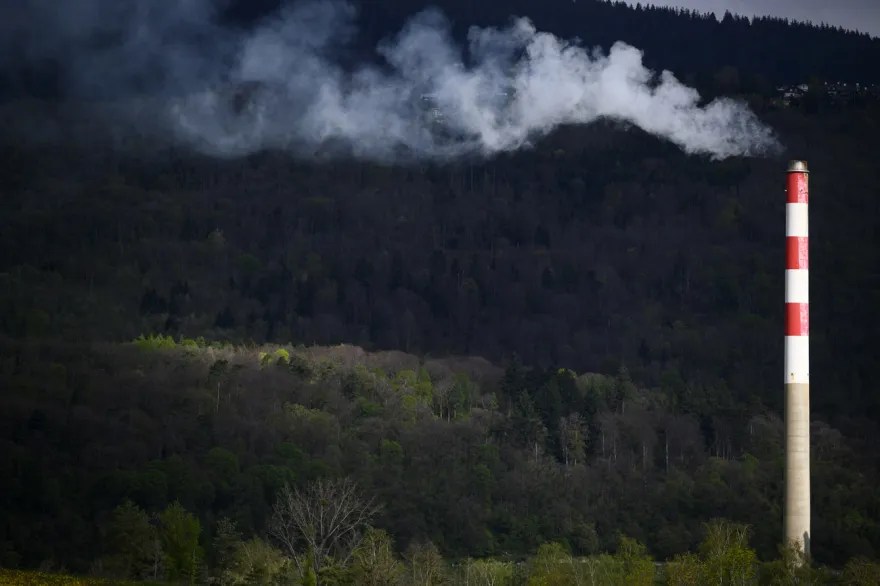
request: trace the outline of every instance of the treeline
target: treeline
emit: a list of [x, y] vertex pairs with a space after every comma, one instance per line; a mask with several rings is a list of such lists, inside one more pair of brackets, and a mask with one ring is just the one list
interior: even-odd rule
[[727, 14], [720, 20], [711, 13], [682, 9], [651, 6], [649, 2], [633, 7], [624, 2], [606, 2], [601, 0], [538, 2], [534, 0], [518, 0], [502, 3], [443, 0], [439, 2], [393, 0], [386, 3], [360, 2], [362, 19], [368, 23], [366, 49], [380, 37], [394, 33], [402, 22], [420, 8], [438, 6], [449, 15], [462, 39], [470, 25], [498, 26], [508, 22], [511, 16], [527, 16], [541, 29], [566, 38], [578, 38], [588, 45], [608, 48], [618, 41], [624, 41], [643, 50], [647, 64], [656, 69], [668, 69], [706, 90], [713, 88], [712, 76], [728, 65], [741, 74], [742, 89], [765, 91], [780, 83], [802, 83], [814, 78], [836, 81], [877, 83], [880, 77], [874, 64], [880, 55], [880, 38], [819, 23], [804, 23], [771, 17], [749, 18]]
[[[347, 58], [375, 58], [375, 48], [379, 42], [398, 33], [405, 22], [417, 12], [430, 7], [440, 8], [450, 19], [455, 34], [463, 43], [470, 26], [503, 26], [514, 16], [530, 17], [540, 29], [567, 38], [578, 38], [590, 46], [609, 48], [617, 41], [624, 41], [645, 51], [646, 62], [655, 70], [669, 69], [706, 92], [738, 91], [768, 95], [779, 84], [806, 83], [813, 79], [848, 82], [879, 83], [880, 77], [876, 64], [880, 59], [880, 39], [820, 22], [807, 23], [772, 17], [749, 18], [727, 14], [719, 20], [711, 12], [651, 6], [649, 2], [633, 6], [621, 1], [594, 0], [538, 2], [534, 0], [511, 0], [501, 3], [466, 0], [353, 0], [359, 11], [359, 35], [353, 52], [347, 54]], [[52, 99], [67, 96], [65, 63], [40, 61], [33, 63], [13, 63], [0, 70], [0, 98], [35, 96]], [[268, 18], [285, 3], [280, 0], [240, 0], [226, 3], [221, 19], [226, 25], [246, 28]]]
[[[115, 579], [145, 579], [152, 583], [234, 585], [419, 586], [639, 586], [778, 585], [787, 584], [873, 586], [880, 580], [880, 564], [863, 557], [849, 560], [840, 572], [808, 562], [796, 548], [780, 549], [780, 559], [761, 563], [748, 543], [749, 527], [719, 519], [704, 524], [704, 536], [696, 551], [678, 555], [664, 563], [657, 563], [642, 544], [621, 534], [615, 553], [573, 557], [566, 545], [556, 542], [542, 544], [533, 555], [518, 561], [494, 558], [446, 560], [431, 542], [413, 544], [402, 554], [395, 551], [393, 538], [384, 530], [374, 528], [358, 517], [354, 522], [333, 517], [326, 526], [299, 524], [276, 505], [272, 522], [293, 526], [299, 542], [305, 544], [324, 539], [333, 541], [333, 531], [351, 532], [351, 539], [327, 549], [279, 547], [260, 537], [244, 538], [232, 520], [221, 518], [207, 552], [200, 545], [201, 528], [197, 520], [175, 503], [152, 517], [128, 500], [113, 511], [106, 526], [106, 556], [97, 561], [92, 572]], [[298, 504], [317, 514], [355, 512], [342, 498], [347, 481], [332, 481], [310, 487], [312, 495], [296, 493]], [[51, 575], [0, 571], [0, 576], [13, 584], [27, 584], [28, 578], [40, 580], [40, 584], [65, 583]], [[83, 586], [107, 584], [104, 577], [77, 582]], [[313, 498], [319, 494], [340, 499], [337, 503]]]
[[[648, 2], [633, 6], [621, 1], [594, 0], [539, 2], [532, 0], [513, 0], [502, 3], [449, 0], [429, 1], [395, 0], [379, 2], [355, 0], [361, 25], [362, 52], [370, 52], [381, 39], [397, 33], [405, 21], [420, 9], [437, 6], [450, 18], [455, 33], [463, 42], [470, 26], [504, 26], [512, 16], [530, 17], [538, 28], [565, 38], [578, 38], [588, 45], [609, 48], [617, 41], [624, 41], [645, 51], [646, 62], [655, 69], [669, 69], [705, 90], [715, 88], [713, 76], [727, 66], [738, 71], [740, 90], [756, 92], [767, 91], [781, 83], [805, 83], [814, 78], [833, 81], [876, 83], [880, 80], [875, 64], [880, 56], [880, 40], [865, 33], [847, 30], [820, 22], [808, 23], [773, 17], [748, 18], [727, 13], [720, 19], [710, 12], [653, 6]], [[269, 14], [281, 4], [276, 0], [262, 2], [243, 2], [229, 6], [228, 20], [240, 24], [254, 21]]]
[[[762, 561], [777, 560], [781, 521], [783, 458], [782, 422], [774, 412], [708, 397], [702, 403], [635, 385], [625, 371], [609, 376], [510, 365], [502, 371], [479, 359], [422, 360], [402, 353], [367, 354], [355, 347], [246, 349], [154, 336], [121, 346], [98, 346], [4, 343], [0, 368], [0, 428], [2, 435], [0, 566], [62, 568], [78, 572], [118, 570], [122, 530], [112, 528], [121, 515], [157, 537], [165, 549], [144, 552], [144, 572], [161, 560], [166, 572], [194, 572], [193, 555], [171, 554], [163, 526], [185, 533], [208, 561], [223, 518], [233, 523], [244, 544], [257, 537], [273, 548], [282, 548], [271, 521], [285, 487], [304, 489], [322, 479], [351, 478], [362, 495], [378, 505], [369, 523], [392, 537], [397, 554], [430, 542], [445, 559], [487, 558], [520, 562], [550, 542], [576, 557], [618, 551], [621, 534], [646, 546], [642, 553], [663, 561], [695, 549], [705, 537], [705, 520], [720, 517], [752, 527], [748, 544]], [[871, 451], [861, 442], [877, 436], [877, 426], [856, 422], [839, 429], [817, 419], [813, 425], [813, 553], [817, 562], [841, 569], [854, 556], [876, 557], [880, 541], [876, 468]]]
[[[645, 50], [647, 60], [653, 67], [669, 69], [684, 75], [702, 76], [704, 80], [726, 66], [737, 67], [754, 90], [763, 84], [800, 83], [815, 77], [830, 80], [868, 83], [880, 81], [875, 65], [880, 54], [880, 40], [869, 35], [820, 22], [809, 23], [774, 17], [748, 18], [727, 13], [720, 20], [711, 12], [653, 6], [649, 1], [632, 6], [625, 2], [597, 0], [538, 2], [534, 0], [515, 0], [499, 3], [452, 0], [426, 1], [396, 0], [380, 2], [356, 0], [363, 29], [363, 51], [371, 50], [380, 39], [396, 33], [407, 18], [429, 6], [438, 7], [449, 16], [456, 32], [463, 40], [469, 26], [502, 26], [513, 16], [528, 16], [539, 28], [567, 38], [579, 38], [588, 45], [608, 48], [619, 39]], [[283, 4], [278, 0], [232, 2], [227, 9], [226, 18], [229, 22], [247, 25], [267, 16]]]

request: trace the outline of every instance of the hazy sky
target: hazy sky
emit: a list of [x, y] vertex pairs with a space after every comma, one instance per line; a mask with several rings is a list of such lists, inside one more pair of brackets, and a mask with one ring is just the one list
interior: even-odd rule
[[810, 21], [816, 23], [825, 22], [829, 24], [862, 31], [880, 37], [880, 0], [643, 0], [643, 4], [683, 7], [704, 11], [712, 11], [721, 16], [725, 10], [749, 16], [756, 15], [770, 15]]

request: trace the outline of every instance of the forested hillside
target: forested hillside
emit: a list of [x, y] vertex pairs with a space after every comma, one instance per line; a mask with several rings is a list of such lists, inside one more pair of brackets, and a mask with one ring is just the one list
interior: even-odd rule
[[[783, 159], [710, 161], [688, 156], [636, 130], [604, 124], [563, 130], [528, 152], [447, 166], [385, 167], [347, 161], [306, 163], [273, 152], [236, 160], [214, 160], [171, 150], [120, 154], [99, 144], [91, 147], [7, 145], [4, 149], [2, 219], [0, 329], [9, 335], [124, 341], [146, 332], [257, 342], [352, 343], [371, 348], [433, 354], [479, 355], [498, 362], [517, 354], [524, 363], [614, 374], [624, 364], [638, 381], [686, 395], [703, 396], [707, 391], [780, 408], [784, 232]], [[812, 273], [814, 405], [822, 413], [877, 414], [872, 333], [877, 330], [877, 168], [868, 154], [878, 150], [878, 108], [872, 105], [811, 113], [799, 108], [763, 111], [791, 152], [811, 162], [812, 173]]]
[[[372, 523], [392, 536], [399, 551], [415, 551], [427, 544], [454, 561], [472, 557], [519, 561], [551, 541], [577, 556], [618, 550], [621, 535], [649, 545], [648, 553], [665, 560], [695, 547], [705, 536], [704, 522], [719, 517], [751, 525], [750, 542], [762, 560], [774, 560], [781, 528], [782, 421], [773, 411], [750, 411], [739, 405], [693, 406], [670, 394], [637, 386], [626, 371], [610, 376], [528, 368], [514, 362], [503, 371], [480, 359], [423, 360], [400, 352], [368, 354], [355, 347], [245, 349], [152, 337], [119, 346], [4, 343], [2, 369], [3, 504], [3, 564], [90, 570], [121, 577], [148, 577], [155, 568], [148, 540], [137, 537], [137, 512], [115, 509], [127, 500], [161, 517], [195, 514], [212, 570], [218, 567], [220, 519], [233, 520], [241, 536], [259, 536], [287, 552], [272, 532], [271, 519], [285, 482], [302, 487], [319, 478], [349, 477], [380, 507]], [[840, 567], [852, 556], [876, 556], [880, 540], [876, 466], [869, 439], [877, 436], [877, 425], [851, 420], [838, 429], [817, 418], [814, 422], [814, 555], [822, 563]], [[162, 561], [170, 576], [180, 555], [172, 546]]]
[[[381, 165], [325, 156], [305, 159], [274, 151], [216, 160], [155, 139], [148, 129], [116, 126], [105, 115], [129, 103], [66, 99], [53, 62], [0, 75], [0, 428], [0, 568], [43, 568], [109, 577], [219, 583], [285, 583], [292, 575], [324, 584], [391, 583], [378, 567], [403, 583], [434, 584], [425, 575], [471, 584], [639, 583], [702, 584], [735, 571], [741, 584], [807, 580], [781, 552], [784, 172], [788, 158], [806, 159], [811, 167], [811, 348], [814, 559], [832, 569], [809, 578], [871, 585], [878, 569], [862, 559], [880, 556], [880, 461], [873, 443], [880, 429], [875, 332], [880, 331], [880, 165], [880, 104], [870, 92], [822, 82], [877, 83], [880, 41], [854, 33], [769, 19], [750, 21], [602, 2], [441, 2], [460, 37], [469, 25], [503, 24], [512, 13], [531, 16], [538, 27], [603, 47], [621, 39], [645, 50], [646, 64], [673, 70], [708, 97], [724, 94], [747, 101], [785, 147], [773, 157], [714, 160], [690, 155], [635, 128], [611, 121], [563, 128], [520, 152], [443, 164]], [[319, 480], [353, 485], [369, 505], [365, 542], [327, 547], [324, 558], [298, 541], [285, 544], [277, 512], [292, 491], [311, 491]], [[360, 2], [364, 48], [390, 33], [423, 2]], [[245, 28], [278, 6], [272, 1], [229, 4], [228, 22]], [[798, 99], [779, 99], [777, 85], [806, 83]]]

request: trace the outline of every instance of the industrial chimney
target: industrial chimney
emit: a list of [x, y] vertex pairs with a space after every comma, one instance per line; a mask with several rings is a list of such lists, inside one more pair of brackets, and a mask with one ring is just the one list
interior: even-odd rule
[[786, 306], [784, 364], [785, 382], [785, 476], [784, 539], [786, 545], [794, 544], [808, 557], [810, 549], [810, 526], [811, 522], [810, 495], [809, 342], [808, 216], [808, 167], [805, 161], [791, 161], [787, 173], [785, 299]]

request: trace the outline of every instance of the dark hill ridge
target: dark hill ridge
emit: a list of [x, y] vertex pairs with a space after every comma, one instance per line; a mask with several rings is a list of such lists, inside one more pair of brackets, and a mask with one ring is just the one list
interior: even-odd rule
[[[430, 7], [438, 7], [449, 17], [461, 38], [470, 26], [497, 26], [506, 23], [511, 16], [527, 16], [540, 28], [565, 38], [578, 38], [590, 46], [609, 47], [619, 39], [646, 51], [646, 63], [654, 68], [671, 70], [683, 75], [711, 76], [726, 66], [734, 67], [747, 78], [743, 80], [751, 85], [806, 82], [815, 77], [835, 81], [878, 83], [880, 79], [876, 63], [880, 62], [880, 40], [869, 35], [839, 28], [772, 17], [747, 18], [728, 14], [720, 21], [711, 13], [642, 5], [633, 7], [623, 2], [553, 0], [546, 2], [531, 0], [514, 0], [503, 2], [474, 2], [470, 0], [355, 0], [351, 3], [358, 6], [365, 50], [373, 47], [380, 39], [396, 32], [405, 21], [417, 11]], [[230, 16], [231, 21], [252, 22], [273, 12], [282, 3], [277, 0], [268, 0], [261, 2], [232, 4]]]
[[[507, 2], [472, 2], [468, 0], [443, 0], [439, 2], [392, 0], [388, 2], [355, 2], [361, 6], [362, 18], [369, 23], [367, 30], [374, 40], [390, 32], [416, 10], [429, 6], [438, 6], [449, 15], [461, 35], [471, 25], [490, 26], [506, 22], [513, 15], [530, 17], [539, 29], [549, 31], [564, 38], [579, 38], [589, 45], [607, 48], [620, 39], [645, 51], [647, 64], [655, 68], [675, 71], [684, 77], [712, 75], [725, 66], [735, 67], [750, 84], [775, 83], [797, 83], [814, 78], [864, 83], [880, 81], [877, 65], [880, 54], [880, 40], [869, 35], [827, 26], [818, 26], [771, 17], [750, 19], [729, 14], [719, 21], [713, 14], [649, 6], [632, 7], [622, 2], [553, 0], [549, 2], [518, 0]], [[391, 23], [390, 29], [383, 28], [386, 23]]]
[[[823, 25], [816, 25], [769, 17], [751, 19], [728, 15], [719, 21], [713, 14], [648, 6], [632, 7], [622, 2], [556, 0], [540, 2], [533, 0], [512, 0], [504, 2], [475, 2], [471, 0], [352, 0], [359, 10], [360, 33], [350, 59], [359, 60], [365, 55], [373, 56], [378, 41], [398, 32], [403, 24], [418, 11], [430, 7], [440, 8], [452, 21], [456, 35], [463, 41], [470, 25], [499, 26], [508, 22], [511, 16], [527, 16], [540, 28], [565, 38], [579, 38], [589, 45], [608, 49], [615, 41], [624, 41], [645, 51], [646, 64], [655, 69], [668, 69], [704, 91], [712, 88], [714, 79], [720, 75], [737, 89], [766, 93], [779, 84], [805, 83], [814, 79], [842, 82], [871, 84], [880, 82], [880, 40], [869, 35]], [[17, 50], [0, 66], [0, 96], [37, 95], [43, 97], [67, 96], [65, 64], [57, 59], [45, 59], [27, 64]], [[284, 3], [277, 0], [231, 2], [221, 19], [227, 26], [247, 28], [271, 16]]]

